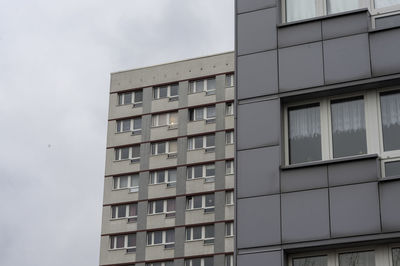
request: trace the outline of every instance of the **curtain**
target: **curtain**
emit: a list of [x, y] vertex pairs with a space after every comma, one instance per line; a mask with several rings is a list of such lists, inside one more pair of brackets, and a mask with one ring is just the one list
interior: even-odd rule
[[380, 8], [387, 7], [391, 6], [398, 5], [400, 4], [400, 0], [375, 0], [375, 8]]
[[382, 123], [384, 127], [389, 127], [393, 125], [399, 125], [400, 127], [400, 93], [393, 93], [395, 94], [391, 94], [381, 95], [381, 107], [382, 119]]
[[295, 109], [289, 110], [289, 139], [296, 139], [312, 137], [316, 136], [321, 134], [320, 115], [320, 106], [314, 106], [312, 107], [308, 107], [299, 109]]
[[327, 4], [328, 6], [328, 14], [331, 14], [341, 12], [358, 9], [362, 7], [359, 4], [359, 0], [328, 0]]
[[317, 13], [316, 12], [316, 1], [314, 0], [286, 0], [286, 21], [288, 22], [305, 19], [313, 17], [315, 17]]
[[333, 103], [331, 104], [332, 122], [332, 133], [350, 132], [354, 132], [360, 130], [365, 130], [365, 121], [364, 106], [364, 102], [362, 98], [357, 100], [344, 101]]

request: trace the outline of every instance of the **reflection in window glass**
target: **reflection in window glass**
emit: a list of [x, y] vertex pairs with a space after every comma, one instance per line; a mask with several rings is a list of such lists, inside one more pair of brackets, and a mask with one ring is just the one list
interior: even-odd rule
[[291, 164], [314, 161], [322, 159], [321, 150], [321, 135], [320, 112], [320, 107], [318, 105], [289, 109], [289, 150], [290, 162]]
[[293, 266], [327, 266], [327, 256], [315, 256], [317, 257], [313, 257], [299, 258], [293, 259]]
[[339, 254], [339, 266], [375, 266], [375, 260], [374, 251], [368, 251], [364, 252], [359, 252], [349, 253]]
[[335, 101], [331, 101], [332, 130], [333, 152], [334, 158], [363, 154], [367, 153], [365, 120], [364, 107], [364, 102], [362, 98], [358, 98], [356, 99], [350, 99]]
[[380, 101], [381, 105], [381, 114], [382, 126], [383, 138], [384, 150], [387, 151], [396, 150], [400, 149], [400, 137], [399, 139], [400, 133], [400, 91], [393, 92], [381, 93]]
[[400, 0], [375, 0], [375, 8], [380, 8], [387, 7], [391, 6], [398, 5], [400, 4]]
[[393, 266], [400, 266], [400, 248], [396, 248], [392, 249], [392, 254]]
[[286, 18], [287, 22], [288, 22], [305, 19], [315, 17], [316, 15], [316, 1], [314, 0], [286, 0]]
[[385, 176], [387, 177], [396, 176], [400, 176], [400, 161], [392, 161], [394, 162], [389, 162], [385, 163]]
[[328, 14], [338, 13], [339, 12], [343, 12], [356, 9], [361, 8], [360, 4], [358, 3], [361, 1], [357, 0], [328, 0], [327, 2], [328, 10]]

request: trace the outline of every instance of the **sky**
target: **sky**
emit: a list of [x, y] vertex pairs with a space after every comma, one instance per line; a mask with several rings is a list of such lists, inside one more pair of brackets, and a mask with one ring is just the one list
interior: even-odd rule
[[110, 73], [119, 71], [234, 50], [234, 33], [233, 0], [118, 0], [114, 1], [94, 0], [0, 0], [0, 192], [0, 266], [82, 266], [99, 265], [99, 250], [105, 159], [106, 135]]

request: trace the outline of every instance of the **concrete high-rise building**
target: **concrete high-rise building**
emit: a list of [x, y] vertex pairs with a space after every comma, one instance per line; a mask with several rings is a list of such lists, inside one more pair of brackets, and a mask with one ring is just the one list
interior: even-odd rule
[[234, 179], [233, 171], [234, 147], [233, 141], [234, 119], [233, 113], [234, 107], [234, 53], [226, 53], [115, 73], [111, 75], [106, 162], [100, 260], [100, 265], [168, 266], [194, 266], [233, 265], [234, 238], [233, 233], [234, 206], [233, 201]]
[[236, 0], [236, 119], [236, 182], [235, 186], [236, 206], [236, 260], [238, 266], [400, 266], [400, 11], [400, 0], [376, 0]]

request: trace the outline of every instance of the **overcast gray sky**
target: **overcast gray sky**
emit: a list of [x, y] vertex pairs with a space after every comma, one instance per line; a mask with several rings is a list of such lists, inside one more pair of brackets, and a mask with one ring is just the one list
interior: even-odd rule
[[0, 145], [0, 266], [79, 266], [98, 265], [106, 138], [109, 82], [109, 73], [112, 72], [233, 50], [233, 0], [118, 0], [114, 1], [94, 0], [0, 0]]

